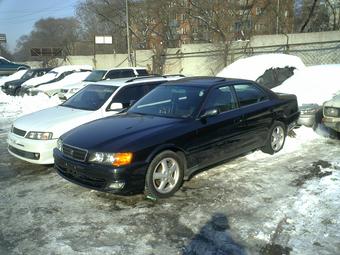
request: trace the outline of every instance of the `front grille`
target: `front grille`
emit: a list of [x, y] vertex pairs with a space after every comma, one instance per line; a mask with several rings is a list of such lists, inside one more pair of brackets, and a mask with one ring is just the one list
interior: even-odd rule
[[63, 93], [67, 93], [68, 91], [68, 89], [61, 89], [60, 92]]
[[24, 137], [26, 133], [26, 131], [13, 127], [13, 128], [12, 132], [17, 135], [20, 136]]
[[83, 161], [83, 163], [86, 159], [87, 154], [88, 152], [87, 150], [75, 147], [65, 144], [63, 144], [63, 149], [62, 147], [63, 153], [64, 155], [68, 157], [79, 161]]
[[40, 156], [40, 154], [38, 153], [34, 153], [21, 150], [14, 147], [10, 145], [9, 144], [8, 148], [11, 152], [19, 156], [29, 159], [35, 160], [39, 160]]

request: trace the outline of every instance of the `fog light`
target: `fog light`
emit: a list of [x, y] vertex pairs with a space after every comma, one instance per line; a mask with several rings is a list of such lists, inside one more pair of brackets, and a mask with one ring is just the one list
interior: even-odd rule
[[110, 183], [109, 188], [114, 189], [123, 189], [125, 185], [125, 183], [123, 182], [116, 182], [111, 184]]
[[40, 153], [34, 153], [34, 157], [37, 159], [41, 158], [40, 157]]

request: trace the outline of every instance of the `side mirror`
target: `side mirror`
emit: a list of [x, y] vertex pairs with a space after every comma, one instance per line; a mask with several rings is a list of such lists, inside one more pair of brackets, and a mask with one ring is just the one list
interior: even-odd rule
[[124, 109], [123, 108], [123, 104], [121, 103], [112, 103], [109, 108], [109, 110], [116, 111]]
[[200, 117], [200, 119], [205, 119], [209, 117], [215, 116], [219, 114], [219, 110], [216, 108], [211, 108], [213, 109], [208, 109], [203, 112], [203, 113]]

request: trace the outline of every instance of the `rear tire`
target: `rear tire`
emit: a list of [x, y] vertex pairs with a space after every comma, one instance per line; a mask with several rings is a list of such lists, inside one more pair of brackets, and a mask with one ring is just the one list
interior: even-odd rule
[[179, 155], [172, 151], [168, 150], [160, 153], [152, 160], [148, 168], [146, 176], [145, 185], [145, 194], [150, 197], [155, 199], [160, 198], [167, 198], [172, 196], [181, 186], [183, 182], [184, 170], [184, 165], [183, 161]]
[[285, 124], [279, 121], [275, 121], [270, 129], [268, 137], [265, 144], [261, 149], [262, 152], [273, 155], [273, 154], [278, 152], [282, 149], [285, 142], [286, 134], [287, 136], [286, 128]]

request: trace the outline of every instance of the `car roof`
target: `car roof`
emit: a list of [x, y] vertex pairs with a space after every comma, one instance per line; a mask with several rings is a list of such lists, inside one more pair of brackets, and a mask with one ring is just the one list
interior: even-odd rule
[[251, 81], [243, 79], [230, 78], [226, 78], [211, 76], [195, 76], [197, 77], [192, 77], [182, 78], [182, 79], [169, 82], [167, 85], [187, 85], [191, 86], [208, 88], [213, 86], [225, 84], [225, 85], [234, 84], [235, 82], [239, 83], [246, 82], [244, 83], [249, 83], [249, 82], [253, 83], [253, 81]]
[[140, 69], [144, 70], [148, 70], [144, 67], [116, 67], [118, 68], [102, 69], [95, 69], [92, 71], [104, 71], [119, 70], [142, 70]]
[[92, 82], [88, 84], [91, 85], [106, 85], [116, 86], [120, 87], [129, 85], [143, 83], [148, 82], [167, 81], [176, 80], [181, 78], [184, 76], [178, 75], [169, 75], [167, 76], [146, 76], [134, 77], [120, 78], [108, 80], [104, 80], [96, 82]]

